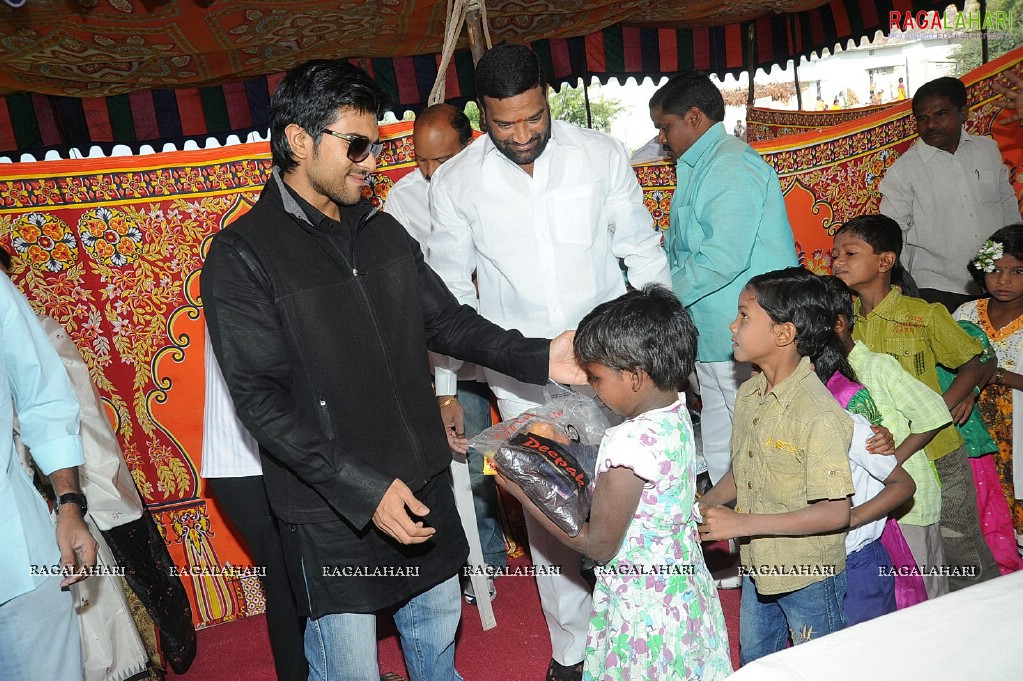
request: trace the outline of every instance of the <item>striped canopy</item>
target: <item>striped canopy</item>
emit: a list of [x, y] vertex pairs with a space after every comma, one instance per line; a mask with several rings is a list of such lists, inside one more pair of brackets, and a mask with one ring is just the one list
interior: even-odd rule
[[[269, 96], [284, 70], [313, 57], [348, 58], [367, 69], [392, 96], [397, 113], [423, 107], [437, 74], [447, 0], [383, 0], [376, 2], [177, 0], [139, 3], [126, 0], [31, 0], [19, 10], [0, 6], [0, 130], [0, 153], [36, 153], [55, 148], [154, 144], [210, 135], [221, 137], [266, 129]], [[946, 4], [932, 0], [774, 0], [765, 3], [742, 0], [580, 0], [570, 3], [545, 0], [487, 0], [492, 39], [529, 43], [542, 56], [554, 87], [583, 78], [659, 77], [695, 67], [721, 75], [776, 64], [888, 29], [889, 13], [942, 9]], [[457, 52], [446, 74], [448, 100], [458, 103], [474, 97], [472, 57], [464, 50]]]

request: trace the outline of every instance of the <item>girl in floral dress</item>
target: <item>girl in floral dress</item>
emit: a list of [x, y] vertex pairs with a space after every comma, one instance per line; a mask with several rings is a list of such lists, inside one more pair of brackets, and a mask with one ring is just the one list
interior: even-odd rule
[[512, 483], [498, 476], [498, 482], [521, 502], [524, 508], [560, 540], [597, 561], [595, 590], [583, 672], [583, 681], [687, 679], [721, 680], [732, 673], [726, 628], [716, 588], [704, 561], [694, 515], [696, 466], [693, 433], [683, 396], [679, 395], [693, 366], [696, 344], [696, 328], [675, 295], [663, 286], [651, 285], [594, 308], [580, 323], [575, 340], [575, 353], [600, 401], [627, 420], [606, 432], [599, 451], [590, 519], [575, 538], [562, 532]]
[[1023, 222], [999, 229], [983, 245], [968, 267], [975, 280], [986, 290], [990, 297], [965, 303], [955, 311], [954, 319], [974, 322], [986, 333], [998, 357], [998, 367], [979, 398], [981, 412], [998, 447], [995, 464], [1009, 509], [1018, 550], [1023, 554], [1023, 485], [1023, 394], [1023, 310]]

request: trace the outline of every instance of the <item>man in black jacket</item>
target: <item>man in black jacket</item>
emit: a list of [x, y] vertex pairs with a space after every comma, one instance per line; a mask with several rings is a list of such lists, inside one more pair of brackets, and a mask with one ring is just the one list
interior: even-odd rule
[[467, 555], [467, 546], [455, 509], [447, 472], [451, 456], [430, 381], [427, 349], [491, 367], [525, 381], [541, 384], [548, 376], [577, 383], [582, 377], [571, 351], [571, 333], [549, 342], [499, 328], [458, 303], [425, 262], [419, 247], [401, 225], [363, 199], [363, 190], [380, 154], [377, 120], [386, 107], [386, 96], [364, 72], [342, 60], [310, 62], [293, 70], [282, 80], [271, 101], [271, 147], [275, 169], [255, 207], [212, 240], [202, 277], [202, 294], [213, 346], [240, 418], [259, 443], [268, 495], [275, 514], [281, 519], [292, 584], [310, 618], [305, 637], [311, 679], [378, 679], [374, 611], [392, 606], [412, 680], [443, 681], [460, 678], [454, 670], [454, 637], [461, 611], [457, 574]]

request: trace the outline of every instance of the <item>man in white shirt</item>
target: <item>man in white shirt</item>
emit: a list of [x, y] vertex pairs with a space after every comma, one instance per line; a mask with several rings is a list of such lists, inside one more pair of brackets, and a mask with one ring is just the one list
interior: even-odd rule
[[[537, 56], [525, 46], [502, 44], [487, 52], [477, 65], [476, 84], [481, 113], [489, 131], [435, 173], [430, 187], [431, 226], [428, 261], [463, 304], [477, 305], [472, 273], [477, 272], [479, 313], [494, 322], [531, 334], [548, 335], [571, 329], [596, 305], [615, 298], [626, 290], [620, 262], [624, 263], [630, 284], [637, 288], [652, 282], [670, 285], [667, 262], [624, 146], [606, 134], [551, 120], [546, 94], [546, 80]], [[547, 679], [580, 679], [591, 603], [589, 587], [579, 573], [580, 558], [527, 518], [533, 564], [561, 566], [561, 576], [537, 576], [541, 603], [550, 631], [553, 651]], [[543, 391], [492, 371], [484, 373], [497, 398], [502, 418], [509, 419], [544, 400]], [[446, 368], [437, 366], [438, 381]]]
[[[432, 175], [439, 167], [462, 151], [473, 140], [473, 131], [469, 120], [463, 112], [451, 105], [442, 103], [428, 107], [416, 117], [413, 132], [413, 146], [418, 169], [403, 176], [388, 192], [384, 210], [397, 219], [420, 244], [425, 254], [431, 226], [428, 193]], [[461, 453], [467, 453], [467, 440], [491, 425], [489, 388], [477, 379], [477, 367], [471, 364], [462, 364], [456, 376], [449, 371], [442, 372], [441, 380], [435, 379], [436, 395], [451, 447]], [[474, 449], [468, 452], [468, 462], [476, 516], [484, 560], [488, 566], [498, 569], [506, 567], [507, 555], [498, 513], [496, 485], [491, 477], [483, 475], [483, 455]], [[472, 603], [476, 599], [470, 585], [466, 585], [466, 598]], [[497, 595], [491, 577], [491, 600]], [[456, 362], [444, 357], [445, 366], [453, 366]]]
[[966, 115], [967, 91], [960, 80], [943, 76], [920, 86], [912, 100], [919, 140], [891, 166], [879, 185], [882, 195], [881, 212], [899, 222], [905, 236], [905, 265], [920, 288], [920, 296], [930, 302], [940, 302], [953, 311], [959, 305], [980, 293], [966, 269], [968, 261], [988, 236], [999, 228], [1020, 221], [1018, 198], [1008, 181], [1008, 174], [997, 145], [991, 138], [968, 134], [962, 126]]

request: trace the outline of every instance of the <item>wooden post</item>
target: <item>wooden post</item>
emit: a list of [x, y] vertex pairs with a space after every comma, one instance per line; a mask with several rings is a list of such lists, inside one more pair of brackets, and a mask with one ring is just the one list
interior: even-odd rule
[[755, 26], [752, 22], [748, 27], [747, 36], [747, 71], [749, 79], [749, 84], [747, 102], [747, 108], [752, 108], [755, 104], [755, 82], [756, 64], [756, 39]]
[[[474, 67], [487, 50], [484, 28], [478, 0], [470, 0], [466, 11], [465, 24]], [[479, 125], [482, 132], [488, 132], [486, 117], [483, 110], [481, 98], [476, 102], [479, 110]]]
[[466, 26], [470, 49], [474, 65], [475, 65], [487, 50], [485, 41], [481, 13], [477, 2], [470, 2], [466, 15]]

